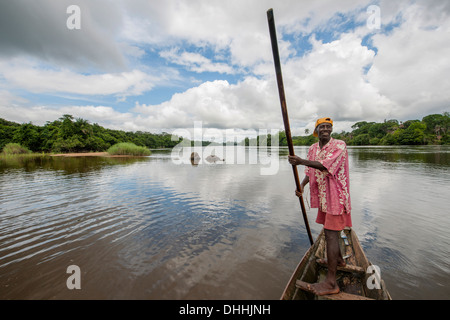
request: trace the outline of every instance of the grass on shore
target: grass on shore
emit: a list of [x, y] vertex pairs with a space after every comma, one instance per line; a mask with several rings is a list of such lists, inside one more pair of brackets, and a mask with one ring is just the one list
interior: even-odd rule
[[[28, 159], [46, 156], [46, 153], [34, 153], [28, 149], [16, 143], [9, 143], [5, 145], [0, 155], [0, 159], [6, 160], [13, 159]], [[138, 146], [132, 143], [117, 143], [109, 148], [107, 151], [110, 155], [118, 155], [141, 156], [147, 156], [151, 154], [151, 152], [148, 148], [144, 147]]]
[[151, 154], [151, 152], [148, 148], [140, 146], [138, 146], [132, 143], [117, 143], [109, 148], [107, 151], [110, 155], [121, 155], [142, 156], [147, 156]]
[[31, 154], [32, 152], [27, 148], [17, 143], [9, 143], [5, 145], [2, 151], [2, 155], [18, 155]]
[[4, 147], [0, 153], [0, 160], [8, 163], [11, 162], [21, 162], [39, 158], [48, 156], [44, 153], [34, 153], [25, 147], [21, 146], [20, 144], [14, 143], [7, 143]]

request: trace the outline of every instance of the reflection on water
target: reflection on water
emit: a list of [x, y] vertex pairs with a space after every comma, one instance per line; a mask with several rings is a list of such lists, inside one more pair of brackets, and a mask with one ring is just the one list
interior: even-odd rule
[[[280, 162], [277, 175], [260, 175], [261, 164], [245, 162], [190, 165], [173, 163], [170, 151], [160, 150], [145, 158], [42, 158], [24, 163], [0, 163], [0, 298], [17, 299], [117, 299], [122, 298], [145, 299], [278, 299], [295, 266], [309, 246], [298, 203], [293, 191], [295, 187], [286, 149], [272, 150], [272, 154], [279, 151]], [[406, 299], [450, 299], [448, 276], [450, 271], [448, 201], [450, 148], [446, 147], [349, 147], [354, 228], [370, 260], [379, 266], [393, 298]], [[67, 267], [74, 264], [81, 268], [81, 290], [67, 290]], [[321, 227], [314, 222], [317, 209], [308, 209], [313, 235], [317, 235]], [[297, 147], [295, 153], [306, 157], [307, 147]], [[257, 150], [246, 150], [248, 159]]]
[[367, 255], [382, 268], [383, 276], [388, 284], [393, 297], [408, 299], [450, 299], [449, 281], [450, 267], [450, 239], [448, 235], [450, 224], [449, 214], [450, 151], [449, 147], [430, 146], [428, 147], [401, 147], [351, 148], [354, 162], [351, 178], [355, 215], [358, 225], [357, 231], [361, 234], [363, 245]]

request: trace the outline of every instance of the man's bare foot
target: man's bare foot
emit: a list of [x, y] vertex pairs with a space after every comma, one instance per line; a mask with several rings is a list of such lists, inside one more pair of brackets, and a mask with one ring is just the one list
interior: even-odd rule
[[[344, 259], [340, 258], [339, 260], [338, 258], [337, 266], [340, 267], [345, 267], [346, 265], [346, 263]], [[320, 264], [324, 265], [328, 265], [328, 263], [327, 259], [323, 258], [315, 260]]]
[[337, 284], [332, 285], [326, 281], [324, 281], [319, 283], [311, 284], [311, 291], [318, 296], [334, 294], [336, 294], [340, 292], [340, 290]]

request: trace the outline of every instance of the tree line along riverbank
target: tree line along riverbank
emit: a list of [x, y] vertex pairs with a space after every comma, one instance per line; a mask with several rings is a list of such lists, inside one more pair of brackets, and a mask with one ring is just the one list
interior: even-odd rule
[[[105, 128], [95, 123], [91, 124], [85, 119], [75, 118], [71, 115], [64, 115], [60, 118], [52, 122], [48, 121], [44, 126], [38, 126], [31, 123], [20, 124], [0, 118], [0, 150], [4, 149], [7, 144], [14, 143], [32, 152], [59, 153], [103, 152], [120, 143], [127, 143], [126, 148], [142, 147], [150, 149], [163, 148], [172, 148], [182, 141], [182, 137], [174, 137], [170, 134], [164, 132], [160, 134], [139, 131], [135, 132], [129, 132]], [[450, 144], [450, 112], [445, 112], [441, 114], [434, 114], [426, 116], [421, 120], [410, 120], [402, 122], [397, 120], [386, 120], [382, 123], [362, 121], [353, 124], [351, 132], [334, 132], [331, 136], [345, 141], [349, 145], [431, 145]], [[294, 145], [310, 145], [318, 140], [306, 128], [305, 135], [292, 137]], [[287, 146], [285, 131], [281, 131], [278, 136], [280, 146]], [[241, 144], [248, 145], [255, 145], [251, 138], [246, 138]], [[267, 145], [271, 145], [270, 134], [267, 138]], [[204, 146], [209, 142], [203, 141]]]
[[[116, 130], [105, 128], [95, 123], [91, 124], [87, 120], [79, 118], [75, 118], [71, 115], [66, 115], [52, 122], [48, 122], [43, 126], [38, 126], [31, 123], [27, 123], [21, 124], [5, 120], [0, 118], [0, 150], [3, 150], [6, 145], [10, 143], [15, 143], [33, 152], [58, 153], [103, 152], [122, 142], [121, 149], [131, 149], [133, 144], [138, 147], [144, 147], [148, 149], [165, 148], [172, 148], [181, 141], [181, 138], [172, 139], [172, 135], [168, 133], [155, 134], [141, 131], [133, 132], [127, 132], [120, 130]], [[119, 149], [113, 152], [121, 152]]]
[[[341, 133], [333, 132], [331, 137], [345, 141], [347, 145], [361, 146], [366, 145], [435, 145], [450, 144], [450, 113], [446, 112], [442, 114], [434, 114], [426, 116], [421, 120], [410, 120], [402, 122], [395, 120], [386, 120], [380, 123], [363, 121], [357, 122], [352, 126], [353, 131], [349, 132], [342, 131]], [[294, 145], [310, 145], [319, 140], [311, 135], [295, 137], [292, 138]], [[287, 145], [286, 137], [283, 131], [279, 136], [281, 146]], [[310, 133], [307, 129], [306, 134]]]
[[[333, 132], [331, 137], [345, 141], [347, 145], [353, 146], [386, 145], [450, 145], [450, 112], [445, 112], [442, 114], [434, 114], [426, 116], [421, 120], [410, 120], [403, 122], [394, 119], [390, 120], [386, 120], [380, 123], [363, 121], [357, 122], [352, 126], [352, 132]], [[293, 145], [298, 146], [309, 146], [318, 141], [318, 138], [313, 136], [309, 129], [305, 129], [305, 136], [292, 136]], [[279, 142], [279, 146], [288, 146], [285, 132], [281, 131], [278, 135]], [[245, 138], [245, 145], [260, 145], [259, 140], [260, 136], [255, 139]], [[267, 145], [271, 145], [272, 136], [268, 134], [267, 141]]]

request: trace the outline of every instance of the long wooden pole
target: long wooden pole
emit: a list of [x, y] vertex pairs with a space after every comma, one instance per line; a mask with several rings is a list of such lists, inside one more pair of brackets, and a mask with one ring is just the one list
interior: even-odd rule
[[[281, 109], [284, 123], [286, 138], [288, 143], [289, 153], [291, 156], [295, 155], [292, 140], [290, 129], [289, 119], [287, 110], [286, 101], [283, 82], [281, 68], [277, 39], [273, 11], [273, 9], [268, 9], [267, 14], [273, 54], [275, 66], [275, 70], [277, 79], [279, 95], [281, 104]], [[300, 196], [299, 199], [305, 225], [311, 245], [313, 244], [313, 240], [310, 229], [304, 203], [303, 196]], [[302, 192], [301, 183], [300, 185], [297, 167], [298, 166], [292, 165], [297, 190]]]

